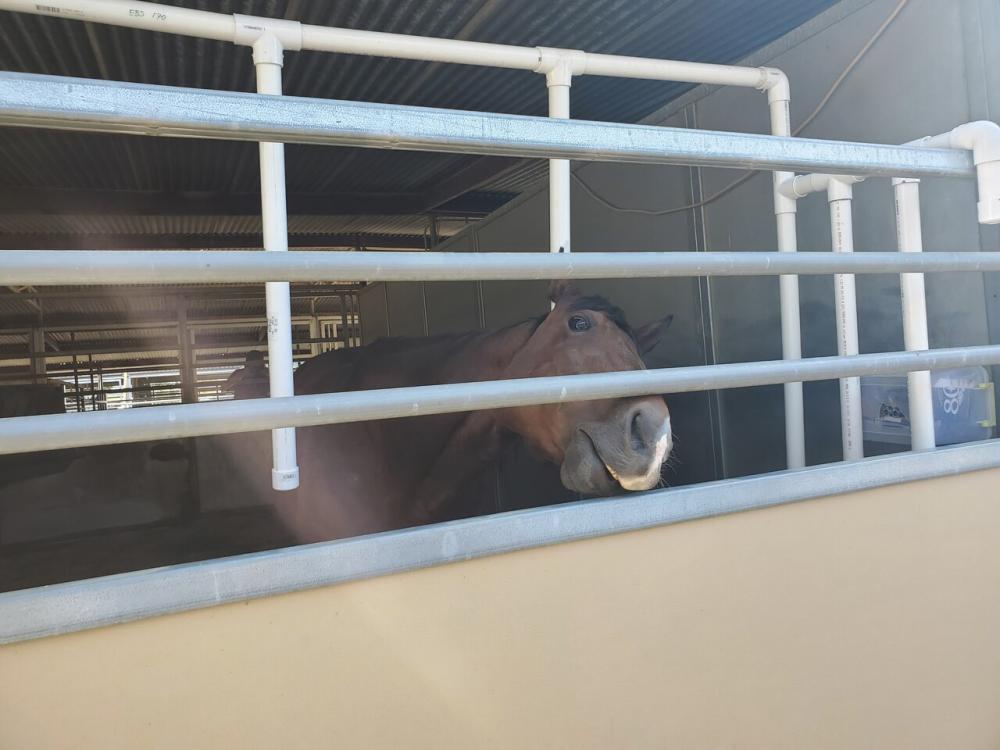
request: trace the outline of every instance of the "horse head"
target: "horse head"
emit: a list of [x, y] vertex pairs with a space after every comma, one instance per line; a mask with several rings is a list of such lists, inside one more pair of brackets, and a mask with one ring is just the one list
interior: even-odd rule
[[[609, 494], [622, 489], [633, 491], [650, 489], [658, 485], [662, 466], [673, 446], [669, 411], [662, 396], [646, 396], [570, 403], [552, 404], [504, 409], [496, 416], [501, 426], [519, 435], [548, 461], [560, 466], [561, 482], [569, 489], [591, 495]], [[508, 378], [535, 377], [638, 370], [644, 369], [642, 355], [653, 347], [672, 320], [672, 316], [635, 330], [629, 326], [621, 310], [600, 297], [582, 295], [570, 284], [554, 281], [549, 293], [554, 306], [551, 312], [541, 319], [528, 340], [515, 354], [501, 377]]]

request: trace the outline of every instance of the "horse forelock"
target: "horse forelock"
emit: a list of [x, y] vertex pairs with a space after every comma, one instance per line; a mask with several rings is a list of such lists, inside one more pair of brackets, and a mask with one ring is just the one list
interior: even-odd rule
[[[635, 334], [627, 319], [623, 310], [606, 299], [598, 295], [587, 295], [574, 298], [569, 307], [570, 312], [588, 311], [604, 313], [612, 323], [629, 336], [632, 341], [636, 342]], [[532, 320], [533, 325], [532, 334], [545, 321], [550, 313], [547, 313]]]

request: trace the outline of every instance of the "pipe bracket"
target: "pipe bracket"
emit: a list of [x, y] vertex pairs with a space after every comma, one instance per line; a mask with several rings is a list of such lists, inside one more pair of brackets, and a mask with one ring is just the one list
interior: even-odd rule
[[580, 50], [543, 47], [537, 47], [539, 54], [539, 62], [533, 72], [546, 74], [547, 86], [572, 86], [572, 76], [585, 74], [586, 66], [586, 53]]
[[[302, 49], [302, 24], [297, 21], [286, 20], [239, 14], [234, 14], [235, 29], [233, 40], [235, 44], [256, 47], [259, 40], [267, 36], [273, 36], [282, 50], [297, 51]], [[258, 62], [275, 62], [272, 60], [261, 60]]]

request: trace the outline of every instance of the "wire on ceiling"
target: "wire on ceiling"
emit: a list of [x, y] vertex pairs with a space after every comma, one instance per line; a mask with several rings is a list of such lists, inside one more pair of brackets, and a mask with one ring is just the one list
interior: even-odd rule
[[[633, 208], [617, 205], [600, 195], [574, 171], [572, 176], [588, 195], [600, 203], [617, 212], [659, 216], [683, 212], [703, 207], [725, 196], [757, 174], [757, 171], [748, 171], [721, 189], [700, 201], [681, 206], [664, 209], [649, 209]], [[910, 0], [901, 0], [880, 26], [835, 80], [814, 109], [792, 132], [792, 136], [798, 136], [821, 113], [835, 93], [878, 40], [890, 26]]]

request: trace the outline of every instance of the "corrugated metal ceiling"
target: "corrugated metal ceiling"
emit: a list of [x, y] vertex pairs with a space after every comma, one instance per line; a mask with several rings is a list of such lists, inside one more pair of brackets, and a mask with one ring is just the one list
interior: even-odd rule
[[[726, 63], [736, 61], [832, 5], [835, 0], [556, 0], [540, 3], [524, 0], [363, 0], [306, 3], [293, 0], [190, 0], [170, 3], [208, 10], [290, 18], [313, 24], [515, 44], [582, 48], [590, 51]], [[250, 192], [258, 187], [257, 154], [254, 144], [63, 133], [34, 130], [6, 130], [0, 134], [0, 187], [77, 190]], [[0, 11], [0, 69], [245, 91], [253, 89], [253, 70], [247, 49], [219, 42]], [[528, 72], [307, 52], [286, 55], [285, 90], [294, 95], [544, 115], [547, 95], [540, 76]], [[295, 145], [287, 149], [288, 192], [316, 194], [427, 192], [471, 162], [475, 157]], [[681, 84], [582, 77], [573, 83], [573, 114], [579, 118], [636, 122], [688, 88]], [[475, 190], [500, 192], [487, 207], [517, 194], [542, 173], [537, 161], [488, 179]], [[386, 217], [358, 216], [352, 231], [399, 234], [398, 226], [407, 225], [407, 234], [421, 234], [425, 218]], [[79, 220], [53, 219], [48, 234], [78, 231]], [[37, 222], [28, 228], [15, 224], [0, 231], [19, 233], [37, 228]], [[228, 233], [226, 220], [218, 218], [211, 231]]]

